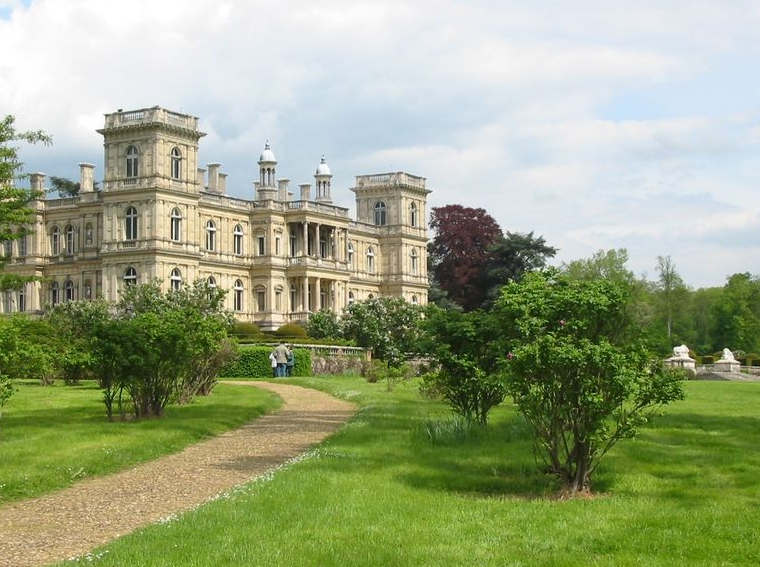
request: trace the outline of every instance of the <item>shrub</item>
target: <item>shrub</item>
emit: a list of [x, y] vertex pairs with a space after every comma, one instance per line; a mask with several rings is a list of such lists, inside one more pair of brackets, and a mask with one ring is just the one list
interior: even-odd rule
[[307, 336], [306, 330], [301, 326], [297, 324], [293, 323], [289, 323], [282, 326], [275, 331], [275, 336], [282, 338], [303, 338]]
[[232, 325], [231, 334], [236, 337], [255, 338], [262, 337], [263, 334], [259, 326], [251, 322], [236, 322]]
[[710, 355], [705, 355], [700, 358], [701, 364], [706, 365], [713, 364], [714, 362], [714, 357]]
[[[269, 356], [273, 349], [269, 346], [246, 346], [238, 347], [238, 351], [233, 361], [229, 363], [220, 371], [220, 375], [226, 377], [236, 377], [259, 378], [272, 377], [272, 369]], [[311, 358], [309, 349], [294, 349], [295, 359], [293, 370], [293, 376], [311, 376]]]
[[307, 330], [309, 336], [316, 339], [335, 338], [340, 338], [342, 334], [340, 323], [336, 314], [332, 310], [323, 309], [311, 315], [308, 321]]

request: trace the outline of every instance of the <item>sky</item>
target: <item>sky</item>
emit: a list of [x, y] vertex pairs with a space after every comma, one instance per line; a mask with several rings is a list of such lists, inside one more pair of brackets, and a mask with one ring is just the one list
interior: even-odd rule
[[223, 0], [0, 0], [0, 115], [14, 114], [19, 129], [42, 129], [53, 135], [53, 146], [21, 148], [26, 171], [79, 179], [78, 162], [96, 163], [96, 179], [102, 177], [102, 138], [96, 132], [109, 112], [159, 106], [201, 118], [200, 163], [221, 162], [233, 197], [252, 198], [258, 158], [267, 140], [278, 158], [277, 175], [291, 179], [291, 187], [310, 181], [323, 153], [332, 171], [332, 196], [335, 203], [352, 209], [354, 176], [402, 170], [427, 178], [430, 207], [452, 204], [484, 208], [506, 232], [534, 232], [559, 250], [554, 264], [592, 256], [598, 250], [626, 247], [631, 270], [654, 281], [658, 256], [670, 256], [680, 276], [692, 287], [721, 286], [733, 272], [760, 273], [760, 8], [758, 0], [543, 0], [418, 0], [414, 1], [316, 0], [229, 1]]

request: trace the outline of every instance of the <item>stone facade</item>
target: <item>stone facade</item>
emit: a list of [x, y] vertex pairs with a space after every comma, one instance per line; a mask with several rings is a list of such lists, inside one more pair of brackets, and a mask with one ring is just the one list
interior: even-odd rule
[[[106, 115], [104, 128], [97, 131], [104, 137], [104, 177], [101, 190], [94, 190], [94, 165], [81, 163], [80, 194], [75, 198], [41, 199], [32, 203], [35, 212], [32, 233], [21, 240], [4, 244], [11, 257], [5, 271], [44, 278], [21, 291], [5, 293], [0, 312], [40, 312], [46, 304], [101, 296], [115, 301], [124, 285], [160, 279], [167, 289], [201, 278], [228, 291], [227, 306], [239, 321], [254, 321], [264, 329], [274, 329], [285, 323], [307, 319], [309, 313], [325, 308], [338, 312], [351, 302], [377, 296], [398, 296], [422, 305], [427, 302], [427, 194], [425, 179], [403, 172], [357, 176], [355, 188], [357, 219], [350, 219], [348, 209], [332, 204], [331, 172], [323, 157], [314, 176], [314, 184], [301, 184], [296, 198], [287, 179], [276, 178], [277, 158], [267, 144], [258, 161], [259, 175], [251, 201], [227, 195], [227, 179], [216, 162], [201, 169], [198, 163], [199, 140], [203, 135], [195, 117], [155, 107]], [[44, 188], [44, 174], [31, 175], [32, 188]]]

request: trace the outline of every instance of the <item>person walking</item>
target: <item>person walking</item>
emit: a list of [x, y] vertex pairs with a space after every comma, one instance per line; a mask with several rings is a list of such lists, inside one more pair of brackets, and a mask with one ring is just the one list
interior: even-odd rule
[[282, 341], [281, 341], [274, 351], [274, 355], [276, 359], [277, 365], [277, 369], [276, 369], [278, 377], [285, 377], [286, 374], [287, 356], [288, 349], [287, 348]]
[[295, 362], [295, 355], [293, 350], [292, 345], [288, 345], [287, 347], [288, 353], [287, 351], [286, 374], [287, 377], [291, 377], [293, 370]]

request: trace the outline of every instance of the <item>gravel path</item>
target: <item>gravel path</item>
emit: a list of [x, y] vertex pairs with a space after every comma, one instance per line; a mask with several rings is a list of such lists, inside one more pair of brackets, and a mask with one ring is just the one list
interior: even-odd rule
[[333, 433], [354, 414], [355, 406], [320, 392], [286, 384], [250, 381], [229, 383], [255, 386], [277, 393], [284, 401], [282, 408], [237, 429], [189, 447], [182, 451], [110, 476], [86, 480], [56, 493], [0, 507], [0, 567], [31, 567], [44, 565], [85, 554], [92, 549], [143, 526], [196, 506], [235, 486], [240, 485], [314, 446]]

